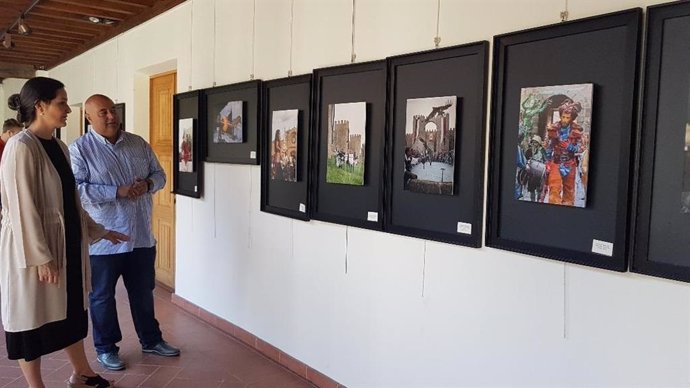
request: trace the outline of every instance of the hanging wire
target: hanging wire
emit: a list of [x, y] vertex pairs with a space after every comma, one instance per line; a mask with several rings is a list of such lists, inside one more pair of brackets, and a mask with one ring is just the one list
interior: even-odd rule
[[115, 100], [116, 104], [118, 102], [119, 92], [119, 43], [120, 37], [116, 38], [116, 48], [115, 69]]
[[345, 274], [349, 273], [348, 272], [348, 260], [349, 240], [349, 228], [350, 227], [346, 226], [345, 241]]
[[563, 338], [566, 339], [567, 337], [567, 281], [567, 263], [563, 263]]
[[290, 39], [289, 60], [289, 64], [288, 77], [291, 77], [293, 73], [293, 46], [294, 36], [293, 32], [294, 16], [294, 0], [291, 0], [290, 26]]
[[213, 163], [213, 212], [214, 216], [213, 217], [213, 221], [214, 239], [217, 238], [217, 212], [216, 207], [217, 189], [216, 191], [217, 185], [217, 175], [216, 173], [217, 163]]
[[354, 63], [356, 59], [355, 46], [355, 16], [356, 4], [356, 0], [352, 0], [352, 9], [351, 30], [351, 63]]
[[564, 11], [560, 12], [561, 23], [562, 22], [568, 21], [569, 13], [568, 8], [569, 10], [568, 4], [568, 0], [565, 0], [565, 7]]
[[217, 39], [216, 26], [217, 4], [217, 0], [214, 0], [213, 7], [213, 63], [213, 84], [214, 88], [217, 85], [216, 80], [216, 57]]
[[253, 13], [252, 20], [253, 18], [252, 27], [252, 46], [251, 63], [251, 67], [250, 80], [254, 80], [255, 74], [254, 76], [255, 70], [255, 60], [256, 26], [256, 0], [254, 0], [253, 3]]
[[421, 296], [424, 297], [425, 295], [425, 286], [426, 270], [426, 266], [427, 246], [427, 242], [428, 241], [424, 240], [423, 251], [423, 262], [422, 281], [422, 285]]
[[434, 44], [437, 49], [440, 45], [441, 40], [440, 33], [440, 18], [441, 0], [437, 0], [437, 12], [436, 31], [436, 35], [434, 38]]
[[190, 64], [189, 69], [189, 79], [188, 90], [192, 90], [193, 58], [193, 22], [194, 18], [193, 16], [194, 4], [194, 0], [190, 2], [191, 9], [190, 14], [190, 43], [189, 48], [190, 52], [189, 57]]
[[252, 166], [248, 166], [249, 176], [250, 185], [249, 186], [249, 195], [248, 218], [248, 248], [252, 248], [252, 234], [251, 213], [252, 205], [251, 203], [252, 199], [253, 183], [253, 179], [251, 167]]

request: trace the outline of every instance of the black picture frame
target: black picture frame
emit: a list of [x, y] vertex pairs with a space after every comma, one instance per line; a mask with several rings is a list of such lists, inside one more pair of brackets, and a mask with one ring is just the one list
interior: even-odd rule
[[666, 278], [690, 282], [690, 246], [688, 236], [690, 232], [690, 213], [682, 213], [681, 193], [687, 193], [690, 176], [690, 151], [687, 146], [690, 127], [690, 72], [687, 67], [690, 62], [690, 1], [682, 1], [649, 7], [647, 13], [645, 82], [644, 87], [642, 125], [640, 133], [640, 170], [637, 187], [638, 191], [637, 214], [631, 271]]
[[[173, 100], [173, 193], [183, 195], [195, 198], [201, 198], [203, 194], [203, 174], [204, 168], [202, 164], [205, 144], [206, 146], [205, 115], [204, 95], [201, 89], [174, 95]], [[181, 172], [179, 166], [179, 151], [180, 147], [179, 136], [179, 119], [193, 119], [194, 123], [193, 127], [194, 139], [193, 144], [192, 159], [194, 167], [193, 172]]]
[[[453, 47], [392, 57], [388, 59], [389, 73], [389, 112], [387, 144], [389, 158], [386, 171], [388, 188], [386, 194], [385, 230], [393, 233], [473, 247], [481, 247], [483, 232], [484, 185], [484, 155], [486, 131], [486, 101], [488, 77], [488, 62], [489, 42], [484, 41]], [[405, 190], [405, 159], [407, 114], [407, 99], [456, 96], [455, 123], [449, 123], [449, 128], [439, 148], [446, 147], [453, 150], [453, 185], [452, 194], [433, 194]], [[452, 147], [446, 145], [446, 140], [454, 143]], [[430, 165], [424, 169], [441, 168]]]
[[[210, 162], [239, 164], [258, 165], [260, 161], [260, 150], [259, 146], [261, 119], [261, 80], [253, 80], [244, 82], [211, 88], [203, 90], [206, 106], [205, 117], [206, 139], [207, 143], [206, 150], [206, 161]], [[243, 120], [242, 124], [243, 136], [243, 143], [214, 143], [214, 132], [216, 128], [217, 115], [224, 105], [231, 101], [242, 101]]]
[[116, 103], [114, 106], [120, 121], [120, 130], [122, 131], [126, 131], [126, 118], [125, 114], [126, 114], [125, 104], [124, 102], [122, 103]]
[[[313, 123], [312, 146], [313, 158], [311, 187], [312, 219], [373, 230], [383, 230], [383, 213], [386, 111], [387, 67], [386, 59], [372, 62], [359, 63], [313, 70]], [[360, 186], [326, 182], [328, 155], [328, 104], [366, 102], [365, 161], [364, 184]]]
[[[312, 74], [297, 76], [267, 81], [262, 83], [262, 116], [261, 177], [262, 181], [261, 198], [261, 211], [305, 221], [309, 219], [309, 183], [310, 179], [309, 168], [310, 163], [311, 109]], [[272, 159], [273, 133], [272, 118], [273, 112], [281, 110], [297, 110], [298, 115], [297, 126], [297, 155], [296, 170], [297, 182], [292, 182], [272, 179]]]
[[[494, 37], [493, 105], [491, 117], [489, 192], [486, 242], [488, 246], [562, 261], [618, 271], [626, 271], [628, 262], [633, 198], [633, 184], [639, 54], [642, 9], [637, 8], [618, 12], [502, 35]], [[515, 198], [517, 136], [521, 87], [580, 84], [593, 83], [592, 124], [586, 208], [559, 206], [521, 201]]]

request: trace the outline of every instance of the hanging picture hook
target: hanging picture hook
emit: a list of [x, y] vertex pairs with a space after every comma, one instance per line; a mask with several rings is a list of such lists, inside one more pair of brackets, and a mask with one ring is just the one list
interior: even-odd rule
[[440, 35], [440, 16], [441, 0], [437, 0], [437, 12], [436, 31], [436, 35], [434, 38], [434, 44], [436, 48], [440, 47], [441, 38]]

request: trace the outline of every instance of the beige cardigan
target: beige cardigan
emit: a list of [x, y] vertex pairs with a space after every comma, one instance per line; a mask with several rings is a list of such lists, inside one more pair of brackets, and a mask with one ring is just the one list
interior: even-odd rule
[[[67, 306], [64, 215], [61, 179], [40, 142], [30, 131], [25, 130], [9, 139], [0, 163], [0, 192], [2, 203], [2, 212], [0, 232], [0, 305], [4, 329], [8, 332], [24, 331], [37, 328], [47, 323], [65, 319]], [[91, 279], [89, 260], [89, 244], [107, 233], [105, 229], [90, 218], [77, 200], [77, 209], [81, 216], [82, 240], [81, 253], [84, 307], [87, 307]], [[38, 280], [37, 266], [47, 263], [56, 259], [59, 270], [59, 284], [49, 284]], [[69, 163], [68, 149], [65, 144], [58, 140]], [[75, 188], [75, 198], [80, 198]]]

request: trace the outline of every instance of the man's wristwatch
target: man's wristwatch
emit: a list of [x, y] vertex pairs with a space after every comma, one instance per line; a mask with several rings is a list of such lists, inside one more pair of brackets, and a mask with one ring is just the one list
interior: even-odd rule
[[147, 187], [147, 192], [151, 192], [153, 188], [153, 181], [149, 178], [146, 179]]

